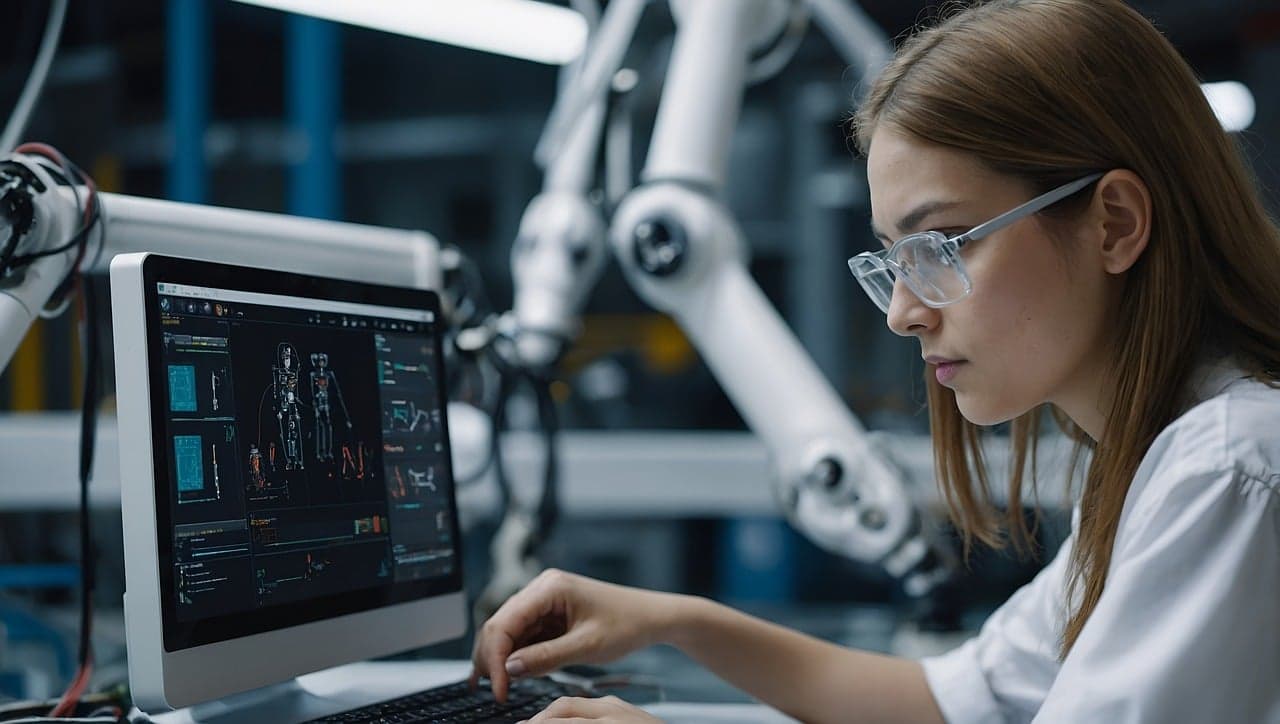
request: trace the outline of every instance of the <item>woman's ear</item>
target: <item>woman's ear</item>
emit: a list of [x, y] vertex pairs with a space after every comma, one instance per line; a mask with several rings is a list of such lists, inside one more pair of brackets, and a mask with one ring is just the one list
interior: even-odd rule
[[1149, 240], [1152, 216], [1151, 198], [1147, 186], [1137, 174], [1124, 168], [1107, 172], [1097, 183], [1091, 213], [1094, 217], [1095, 228], [1101, 230], [1101, 244], [1098, 248], [1104, 270], [1111, 274], [1119, 274], [1128, 270], [1138, 259], [1145, 249]]

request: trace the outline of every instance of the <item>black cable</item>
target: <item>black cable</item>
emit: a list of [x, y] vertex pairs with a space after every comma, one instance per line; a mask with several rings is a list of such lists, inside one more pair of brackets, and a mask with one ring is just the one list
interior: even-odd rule
[[535, 530], [524, 553], [525, 557], [531, 555], [548, 540], [559, 519], [559, 483], [560, 467], [558, 451], [559, 425], [558, 414], [551, 391], [552, 376], [549, 368], [534, 370], [513, 365], [505, 360], [500, 352], [489, 346], [490, 357], [500, 374], [499, 392], [492, 415], [490, 463], [493, 467], [501, 501], [500, 517], [505, 515], [511, 504], [513, 494], [501, 452], [500, 439], [506, 428], [505, 409], [516, 387], [522, 382], [528, 383], [534, 391], [544, 449], [542, 489], [535, 511]]
[[[455, 481], [456, 486], [466, 485], [481, 479], [492, 468], [500, 499], [499, 519], [505, 517], [513, 503], [513, 492], [501, 448], [501, 438], [506, 429], [506, 409], [514, 392], [521, 383], [529, 383], [535, 395], [545, 452], [541, 495], [535, 510], [535, 531], [524, 554], [529, 556], [548, 539], [559, 518], [559, 459], [557, 448], [559, 425], [557, 412], [551, 390], [553, 364], [536, 371], [513, 362], [514, 352], [499, 347], [512, 344], [512, 339], [497, 334], [478, 350], [456, 350], [478, 369], [478, 358], [482, 355], [492, 364], [498, 375], [498, 387], [490, 414], [489, 456], [477, 471]], [[459, 326], [465, 328], [484, 323], [492, 314], [492, 308], [478, 267], [470, 257], [452, 247], [457, 264], [450, 267], [462, 292], [456, 296], [455, 310], [461, 318]]]
[[[482, 409], [490, 407], [485, 401], [489, 398], [485, 375], [480, 365], [492, 350], [493, 338], [480, 347], [462, 347], [458, 339], [467, 332], [474, 333], [493, 323], [493, 311], [479, 270], [472, 259], [456, 246], [448, 245], [441, 256], [445, 261], [443, 292], [450, 301], [449, 312], [450, 331], [445, 349], [446, 389], [449, 400], [461, 400]], [[455, 479], [455, 484], [459, 487], [472, 484], [483, 479], [495, 463], [491, 444], [485, 458], [479, 468]], [[488, 410], [491, 432], [496, 431], [494, 410], [505, 407], [505, 393], [502, 386], [501, 360], [494, 359], [494, 365], [499, 371], [499, 383], [493, 410]], [[499, 480], [500, 488], [506, 492], [502, 485], [506, 478]]]
[[507, 363], [491, 345], [488, 349], [490, 358], [499, 372], [499, 385], [491, 416], [490, 456], [484, 468], [493, 467], [500, 498], [499, 518], [504, 517], [509, 509], [513, 496], [501, 449], [501, 437], [506, 427], [506, 408], [518, 380], [518, 371]]
[[559, 481], [559, 462], [558, 449], [559, 427], [558, 413], [551, 391], [552, 379], [548, 376], [541, 376], [530, 374], [529, 378], [533, 385], [538, 405], [539, 419], [543, 434], [544, 452], [543, 485], [537, 509], [537, 536], [530, 543], [530, 550], [525, 553], [530, 554], [549, 539], [559, 519], [560, 510], [558, 485]]
[[84, 382], [81, 411], [81, 433], [79, 473], [80, 499], [81, 573], [81, 626], [79, 646], [79, 662], [82, 667], [87, 666], [92, 656], [92, 598], [96, 582], [90, 523], [90, 512], [88, 492], [96, 443], [97, 408], [100, 401], [101, 351], [96, 317], [98, 306], [94, 283], [90, 275], [80, 276], [80, 289], [84, 303], [83, 314], [85, 354]]

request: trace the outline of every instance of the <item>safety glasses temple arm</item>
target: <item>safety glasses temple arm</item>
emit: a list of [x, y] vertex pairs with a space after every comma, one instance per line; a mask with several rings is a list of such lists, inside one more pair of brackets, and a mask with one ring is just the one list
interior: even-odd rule
[[[974, 228], [956, 239], [974, 240], [980, 239], [1004, 227], [1041, 210], [1077, 192], [1102, 177], [1103, 173], [1098, 172], [1066, 184], [1033, 199], [997, 217]], [[965, 242], [959, 241], [960, 246]]]

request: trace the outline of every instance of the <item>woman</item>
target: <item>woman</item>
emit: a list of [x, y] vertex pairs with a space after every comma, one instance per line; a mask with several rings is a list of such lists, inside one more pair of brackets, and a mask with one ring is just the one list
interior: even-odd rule
[[[976, 637], [949, 654], [917, 662], [841, 648], [762, 622], [706, 600], [624, 588], [554, 571], [544, 574], [508, 602], [480, 631], [474, 657], [476, 676], [488, 676], [501, 697], [511, 676], [540, 674], [573, 661], [606, 662], [644, 645], [669, 642], [756, 698], [804, 721], [1280, 721], [1280, 312], [1280, 233], [1269, 220], [1237, 151], [1218, 124], [1191, 70], [1149, 22], [1118, 0], [999, 0], [968, 9], [908, 40], [868, 93], [854, 123], [867, 162], [874, 228], [887, 251], [856, 256], [849, 265], [897, 333], [918, 339], [926, 366], [938, 482], [966, 539], [1026, 541], [1028, 532], [1017, 515], [1042, 406], [1092, 455], [1067, 542], [1040, 575], [996, 611]], [[995, 516], [981, 462], [980, 427], [1012, 420], [1014, 442], [1007, 517]], [[564, 699], [534, 719], [653, 720], [621, 701]]]

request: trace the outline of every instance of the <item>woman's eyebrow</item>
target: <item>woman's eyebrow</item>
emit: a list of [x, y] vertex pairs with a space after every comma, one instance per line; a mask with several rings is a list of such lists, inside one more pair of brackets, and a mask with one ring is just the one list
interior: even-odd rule
[[[936, 200], [923, 203], [899, 219], [896, 225], [899, 235], [905, 235], [918, 227], [932, 214], [961, 205], [961, 201], [944, 201]], [[888, 237], [885, 233], [876, 227], [873, 220], [871, 227], [872, 232], [875, 237], [883, 241], [887, 241]]]

